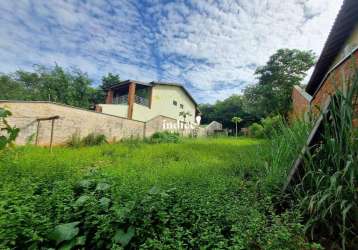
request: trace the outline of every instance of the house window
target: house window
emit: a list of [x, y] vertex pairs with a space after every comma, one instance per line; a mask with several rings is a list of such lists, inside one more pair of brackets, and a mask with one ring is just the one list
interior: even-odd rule
[[184, 105], [182, 104], [180, 104], [180, 108], [183, 109], [184, 109]]
[[177, 106], [177, 101], [173, 100], [173, 105], [176, 106]]

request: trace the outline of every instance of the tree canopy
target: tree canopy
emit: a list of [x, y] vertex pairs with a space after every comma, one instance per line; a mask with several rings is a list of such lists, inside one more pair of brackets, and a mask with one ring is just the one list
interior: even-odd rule
[[315, 56], [311, 51], [302, 51], [295, 49], [279, 49], [276, 53], [272, 55], [266, 65], [259, 67], [255, 72], [259, 83], [247, 87], [244, 92], [245, 102], [246, 109], [250, 112], [262, 117], [270, 115], [279, 114], [286, 116], [291, 106], [291, 94], [294, 85], [299, 85], [306, 75], [307, 70], [311, 68], [314, 64]]
[[92, 87], [92, 81], [87, 74], [75, 68], [67, 70], [57, 65], [53, 67], [36, 66], [33, 72], [19, 70], [11, 74], [0, 74], [0, 99], [13, 100], [31, 100], [38, 101], [43, 100], [57, 102], [84, 108], [89, 108], [97, 103], [103, 102], [104, 97], [102, 89]]

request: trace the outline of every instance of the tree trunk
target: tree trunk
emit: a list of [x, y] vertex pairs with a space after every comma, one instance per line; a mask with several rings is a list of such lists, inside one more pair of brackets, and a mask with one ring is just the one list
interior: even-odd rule
[[235, 125], [236, 124], [236, 138], [238, 135], [238, 126], [237, 125], [238, 125], [236, 121]]

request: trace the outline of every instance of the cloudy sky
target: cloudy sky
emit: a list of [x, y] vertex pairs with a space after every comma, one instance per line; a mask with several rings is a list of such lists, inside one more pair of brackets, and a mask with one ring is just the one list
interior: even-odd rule
[[241, 91], [244, 87], [256, 81], [253, 74], [256, 67], [265, 63], [278, 48], [294, 48], [312, 50], [319, 55], [343, 0], [224, 0], [210, 1], [198, 0], [192, 1], [128, 0], [15, 0], [0, 0], [0, 72], [8, 73], [20, 69], [30, 70], [34, 64], [53, 65], [55, 62], [62, 66], [68, 67], [75, 66], [87, 72], [97, 85], [102, 76], [110, 72], [119, 74], [122, 79], [133, 79], [145, 81], [157, 80], [183, 83], [199, 102], [211, 102]]

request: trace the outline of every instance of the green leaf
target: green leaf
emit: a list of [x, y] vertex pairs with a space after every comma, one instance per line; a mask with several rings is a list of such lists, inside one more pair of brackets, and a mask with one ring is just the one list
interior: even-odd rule
[[61, 224], [56, 226], [53, 231], [49, 234], [49, 239], [56, 241], [56, 245], [64, 241], [72, 240], [79, 232], [78, 226], [80, 222], [73, 222], [71, 223]]
[[59, 247], [59, 250], [70, 250], [74, 248], [72, 247], [79, 246], [83, 246], [85, 244], [86, 238], [85, 236], [78, 236], [80, 237], [75, 237], [77, 238], [71, 240], [71, 241], [66, 242]]
[[100, 199], [99, 202], [101, 207], [106, 209], [107, 208], [109, 207], [111, 200], [111, 199], [104, 197]]
[[83, 195], [79, 197], [75, 202], [75, 206], [81, 206], [85, 204], [87, 200], [91, 199], [89, 198], [91, 197], [87, 195]]
[[127, 232], [126, 233], [123, 229], [119, 229], [114, 236], [113, 239], [116, 243], [120, 243], [123, 247], [127, 246], [132, 238], [134, 237], [135, 233], [135, 228], [132, 226], [130, 226], [127, 230]]
[[110, 188], [110, 185], [106, 183], [98, 183], [96, 189], [96, 191], [104, 191]]

